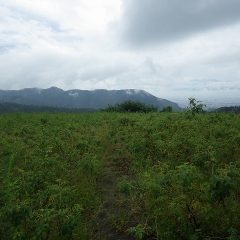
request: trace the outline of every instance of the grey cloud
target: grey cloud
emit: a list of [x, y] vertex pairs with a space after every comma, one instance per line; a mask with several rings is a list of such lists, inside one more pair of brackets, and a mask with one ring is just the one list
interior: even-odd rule
[[125, 0], [125, 11], [122, 24], [122, 29], [125, 40], [133, 46], [159, 42], [171, 41], [177, 39], [186, 37], [199, 32], [235, 23], [240, 21], [240, 0], [186, 0], [182, 1], [178, 0]]

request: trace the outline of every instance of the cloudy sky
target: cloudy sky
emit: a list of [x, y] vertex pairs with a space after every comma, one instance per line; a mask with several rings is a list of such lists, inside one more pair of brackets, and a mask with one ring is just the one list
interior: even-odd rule
[[17, 89], [29, 87], [37, 87], [44, 88], [55, 86], [65, 89], [96, 89], [100, 88], [113, 89], [127, 89], [132, 88], [143, 89], [159, 97], [181, 102], [191, 96], [211, 102], [217, 102], [240, 103], [240, 0], [89, 0], [0, 0], [0, 89]]

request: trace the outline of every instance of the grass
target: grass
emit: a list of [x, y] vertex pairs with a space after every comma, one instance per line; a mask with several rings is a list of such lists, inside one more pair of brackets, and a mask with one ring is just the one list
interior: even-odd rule
[[0, 114], [0, 239], [117, 239], [222, 239], [235, 240], [239, 239], [240, 219], [240, 115], [215, 113], [191, 115], [186, 113], [151, 113], [147, 114], [119, 113], [57, 114], [38, 113], [34, 114]]

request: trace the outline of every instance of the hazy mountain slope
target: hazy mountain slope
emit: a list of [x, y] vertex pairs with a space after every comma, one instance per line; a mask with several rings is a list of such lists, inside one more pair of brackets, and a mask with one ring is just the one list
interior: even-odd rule
[[71, 90], [65, 91], [61, 89], [54, 87], [46, 89], [30, 88], [19, 90], [0, 90], [0, 102], [6, 102], [27, 105], [48, 106], [53, 107], [76, 108], [84, 108], [97, 109], [102, 108], [129, 100], [139, 101], [146, 104], [150, 104], [156, 106], [160, 110], [167, 106], [171, 106], [175, 110], [180, 110], [179, 106], [175, 103], [167, 100], [158, 98], [142, 90], [129, 89], [127, 90], [96, 90], [92, 91], [84, 90]]
[[66, 113], [70, 113], [89, 112], [94, 112], [94, 109], [90, 109], [74, 108], [67, 108], [57, 107], [41, 106], [25, 105], [14, 103], [0, 102], [0, 114], [2, 113], [6, 113], [25, 112], [29, 113], [38, 112], [42, 112], [57, 113], [61, 112]]

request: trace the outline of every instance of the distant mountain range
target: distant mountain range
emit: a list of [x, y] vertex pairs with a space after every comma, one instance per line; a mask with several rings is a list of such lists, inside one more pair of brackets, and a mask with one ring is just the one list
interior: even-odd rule
[[215, 108], [215, 112], [223, 112], [228, 113], [226, 112], [231, 113], [240, 113], [240, 106], [232, 106], [230, 107], [223, 107], [216, 109]]
[[161, 110], [165, 107], [170, 106], [176, 111], [181, 110], [177, 103], [172, 102], [165, 99], [158, 98], [145, 91], [141, 90], [132, 89], [120, 90], [105, 90], [103, 89], [90, 91], [86, 90], [77, 90], [77, 89], [65, 91], [56, 87], [52, 87], [47, 89], [32, 88], [28, 88], [20, 90], [0, 90], [0, 103], [10, 103], [43, 107], [63, 108], [68, 109], [81, 109], [94, 110], [106, 108], [110, 105], [114, 105], [128, 100], [137, 101], [154, 106]]
[[13, 103], [7, 103], [5, 102], [1, 103], [0, 101], [0, 114], [5, 113], [13, 113], [20, 112], [31, 113], [40, 112], [59, 113], [74, 113], [89, 112], [93, 112], [97, 110], [84, 108], [85, 109], [77, 108], [65, 108], [57, 107], [41, 106], [25, 105]]

